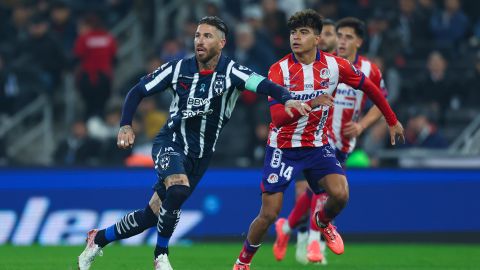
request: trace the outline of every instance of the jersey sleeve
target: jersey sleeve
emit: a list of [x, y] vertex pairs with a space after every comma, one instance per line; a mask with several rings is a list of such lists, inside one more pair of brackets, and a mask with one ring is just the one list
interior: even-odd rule
[[339, 83], [344, 83], [348, 85], [349, 85], [355, 89], [361, 89], [363, 85], [365, 79], [365, 75], [359, 70], [349, 61], [345, 59], [338, 57], [335, 58], [338, 64], [339, 72]]
[[265, 77], [262, 76], [256, 73], [249, 68], [241, 65], [237, 63], [235, 63], [232, 68], [231, 75], [232, 83], [239, 91], [247, 90], [255, 92], [258, 85]]
[[171, 85], [173, 77], [173, 70], [177, 61], [172, 61], [166, 63], [159, 67], [153, 72], [141, 78], [139, 84], [143, 86], [142, 89], [145, 96], [148, 96], [165, 90]]
[[[274, 83], [284, 87], [285, 85], [284, 83], [282, 71], [278, 65], [279, 64], [275, 64], [271, 66], [268, 72], [268, 79]], [[277, 101], [270, 96], [268, 96], [268, 101], [270, 106], [277, 104], [279, 104]]]

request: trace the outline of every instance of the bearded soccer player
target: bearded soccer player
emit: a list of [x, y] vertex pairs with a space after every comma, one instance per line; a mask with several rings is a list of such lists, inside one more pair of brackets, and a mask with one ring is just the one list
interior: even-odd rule
[[157, 229], [157, 241], [154, 254], [154, 265], [156, 270], [171, 270], [172, 267], [168, 259], [168, 242], [180, 217], [182, 205], [193, 191], [206, 171], [220, 133], [228, 121], [234, 108], [236, 100], [244, 89], [274, 97], [277, 102], [284, 104], [286, 113], [293, 116], [291, 109], [299, 110], [303, 116], [310, 110], [309, 106], [293, 99], [288, 90], [253, 72], [248, 68], [238, 64], [220, 53], [226, 42], [225, 38], [228, 33], [228, 28], [220, 18], [211, 16], [200, 20], [194, 37], [195, 56], [166, 63], [150, 74], [142, 78], [128, 93], [124, 104], [117, 144], [121, 148], [130, 148], [134, 143], [135, 137], [131, 125], [135, 111], [142, 98], [170, 89], [173, 96], [169, 119], [154, 140], [152, 154], [158, 179], [149, 203], [145, 208], [129, 213], [116, 223], [105, 229], [89, 231], [87, 239], [87, 246], [78, 259], [79, 270], [89, 269], [96, 256], [102, 254], [102, 249], [109, 243], [134, 236], [156, 225]]
[[[381, 117], [381, 113], [376, 106], [372, 106], [366, 115], [359, 120], [359, 116], [363, 113], [367, 102], [367, 98], [362, 91], [354, 89], [346, 84], [339, 84], [336, 91], [333, 112], [329, 117], [331, 125], [328, 135], [336, 151], [337, 158], [343, 166], [349, 154], [353, 151], [356, 144], [356, 139], [367, 128]], [[359, 55], [358, 51], [362, 45], [365, 34], [365, 24], [357, 18], [350, 17], [339, 20], [336, 26], [336, 33], [338, 40], [337, 55], [352, 62], [355, 67], [363, 72], [386, 95], [384, 84], [381, 73], [378, 67], [366, 58]], [[315, 195], [307, 190], [299, 198], [287, 220], [283, 218], [278, 219], [276, 230], [277, 236], [274, 254], [277, 260], [282, 260], [286, 251], [289, 235], [292, 229], [298, 226], [302, 219], [302, 215], [310, 208], [312, 213], [319, 210], [324, 206], [327, 196], [325, 192]], [[311, 224], [306, 251], [306, 257], [301, 257], [301, 251], [297, 251], [297, 258], [298, 262], [321, 262], [326, 265], [326, 259], [322, 251], [324, 246], [320, 239], [320, 233], [315, 230], [315, 225]], [[328, 37], [323, 40], [325, 29], [322, 29], [322, 35], [321, 46], [328, 47]], [[298, 239], [305, 239], [304, 235], [299, 235]]]
[[271, 100], [270, 105], [272, 120], [265, 159], [261, 185], [262, 195], [262, 204], [259, 214], [252, 223], [242, 249], [234, 265], [233, 270], [249, 270], [252, 258], [260, 246], [268, 229], [275, 221], [281, 209], [284, 191], [288, 186], [291, 179], [296, 177], [302, 170], [313, 193], [318, 194], [325, 190], [329, 196], [324, 207], [313, 215], [314, 222], [327, 242], [327, 246], [336, 254], [342, 254], [344, 250], [343, 240], [331, 222], [343, 209], [349, 198], [348, 186], [342, 166], [336, 157], [334, 149], [329, 145], [328, 132], [331, 127], [331, 121], [327, 121], [330, 107], [321, 105], [329, 102], [320, 101], [320, 97], [333, 94], [339, 84], [343, 83], [362, 90], [377, 106], [385, 117], [389, 127], [392, 145], [394, 146], [397, 136], [404, 141], [403, 128], [379, 88], [368, 78], [354, 67], [348, 60], [317, 50], [322, 30], [322, 17], [313, 10], [305, 10], [294, 14], [288, 21], [292, 53], [286, 56], [272, 66], [269, 71], [269, 79], [287, 87], [295, 98], [305, 101], [314, 109], [306, 116], [296, 112], [292, 119], [283, 112], [283, 105]]

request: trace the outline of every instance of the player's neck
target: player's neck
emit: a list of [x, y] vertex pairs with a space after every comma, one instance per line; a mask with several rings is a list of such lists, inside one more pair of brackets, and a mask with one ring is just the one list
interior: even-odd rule
[[295, 57], [300, 63], [305, 64], [307, 65], [313, 63], [315, 60], [317, 55], [317, 51], [316, 49], [314, 50], [308, 51], [304, 53], [294, 53]]
[[348, 60], [352, 63], [354, 63], [357, 55], [357, 52], [356, 51], [350, 55], [346, 58]]
[[220, 54], [218, 54], [206, 62], [197, 61], [198, 63], [198, 67], [200, 72], [201, 71], [214, 70], [216, 67], [218, 63], [220, 56]]

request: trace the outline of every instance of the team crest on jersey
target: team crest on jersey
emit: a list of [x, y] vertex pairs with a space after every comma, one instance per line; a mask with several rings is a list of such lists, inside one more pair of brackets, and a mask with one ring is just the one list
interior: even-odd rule
[[218, 79], [214, 81], [214, 87], [213, 87], [216, 94], [218, 95], [222, 93], [224, 88], [224, 81], [220, 79]]
[[330, 70], [328, 68], [324, 68], [320, 70], [320, 76], [322, 79], [326, 79], [330, 78]]
[[277, 174], [273, 173], [272, 173], [268, 176], [267, 181], [268, 183], [273, 184], [278, 182], [278, 178], [279, 178]]
[[166, 170], [169, 166], [170, 160], [170, 156], [168, 155], [163, 155], [160, 160], [160, 166], [162, 170]]

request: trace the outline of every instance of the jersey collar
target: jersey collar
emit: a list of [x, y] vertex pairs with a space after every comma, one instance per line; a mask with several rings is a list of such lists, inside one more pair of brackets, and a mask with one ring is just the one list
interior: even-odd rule
[[[319, 61], [321, 57], [321, 51], [317, 49], [316, 57], [315, 61]], [[292, 51], [291, 56], [292, 54], [292, 58], [294, 62], [295, 63], [299, 63], [295, 56], [295, 55]]]
[[[217, 72], [224, 69], [228, 61], [227, 57], [222, 54], [224, 53], [222, 53], [219, 58], [219, 61], [216, 67], [215, 71]], [[199, 73], [197, 61], [195, 55], [191, 58], [190, 57], [189, 69], [192, 74], [197, 73]]]

